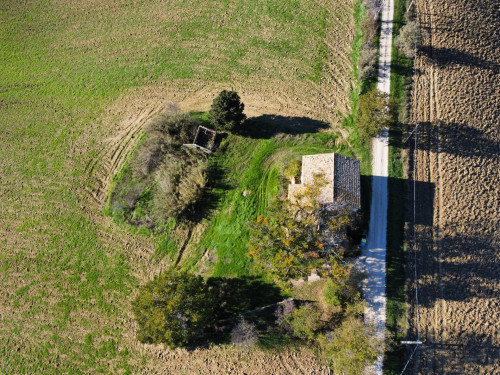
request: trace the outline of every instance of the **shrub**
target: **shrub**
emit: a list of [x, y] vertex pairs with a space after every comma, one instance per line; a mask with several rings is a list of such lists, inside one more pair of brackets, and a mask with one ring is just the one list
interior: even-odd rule
[[162, 343], [167, 347], [173, 348], [183, 346], [189, 342], [198, 331], [206, 327], [212, 323], [213, 311], [209, 296], [209, 291], [202, 277], [184, 273], [169, 271], [158, 276], [141, 287], [137, 296], [132, 303], [132, 310], [139, 327], [137, 334], [138, 340], [143, 343]]
[[207, 177], [208, 161], [205, 155], [198, 151], [185, 148], [180, 150], [174, 154], [167, 154], [163, 164], [159, 167], [155, 177], [157, 184], [153, 202], [155, 209], [155, 215], [164, 220], [171, 218], [177, 218], [184, 214], [200, 200], [207, 182]]
[[357, 303], [361, 300], [361, 295], [360, 290], [362, 281], [365, 277], [365, 274], [359, 271], [352, 265], [347, 265], [342, 262], [340, 258], [335, 256], [330, 258], [331, 270], [330, 277], [324, 287], [323, 294], [326, 302], [332, 306], [346, 306]]
[[366, 366], [376, 361], [379, 354], [380, 340], [373, 337], [373, 328], [367, 326], [359, 319], [352, 317], [348, 317], [329, 337], [325, 339], [323, 344], [326, 356], [332, 369], [336, 374], [355, 375], [362, 374]]
[[355, 303], [360, 300], [361, 296], [359, 289], [359, 273], [354, 272], [351, 268], [347, 277], [334, 280], [329, 278], [323, 290], [323, 293], [326, 303], [332, 306], [344, 306]]
[[359, 298], [354, 302], [349, 303], [345, 308], [345, 316], [349, 316], [357, 318], [361, 318], [364, 316], [366, 303], [363, 299]]
[[133, 178], [140, 179], [146, 177], [157, 167], [163, 158], [166, 150], [164, 139], [159, 132], [151, 132], [146, 134], [146, 138], [142, 141], [130, 162]]
[[365, 140], [380, 134], [383, 129], [388, 127], [390, 122], [389, 109], [389, 100], [387, 95], [382, 93], [377, 90], [373, 90], [360, 96], [359, 101], [359, 107], [358, 126], [361, 137]]
[[410, 21], [400, 29], [399, 35], [395, 38], [394, 45], [398, 48], [399, 52], [403, 54], [407, 57], [413, 59], [415, 56], [415, 45], [418, 49], [421, 44], [423, 39], [423, 34], [419, 31], [418, 25], [416, 21]]
[[243, 113], [244, 105], [241, 101], [239, 95], [234, 91], [223, 90], [214, 100], [209, 113], [209, 120], [217, 130], [228, 130], [230, 131], [241, 125], [246, 118], [245, 114]]
[[283, 331], [287, 333], [293, 333], [290, 324], [288, 323], [289, 317], [294, 311], [295, 307], [294, 299], [287, 299], [283, 303], [278, 305], [275, 312], [276, 323], [281, 329]]
[[285, 319], [290, 325], [294, 335], [299, 338], [304, 339], [310, 340], [314, 339], [316, 333], [320, 326], [320, 314], [317, 308], [311, 304], [307, 304], [302, 306], [297, 309], [290, 315]]
[[302, 166], [301, 160], [296, 159], [292, 159], [288, 164], [284, 171], [284, 175], [289, 179], [300, 176], [301, 171], [301, 164]]
[[242, 317], [233, 329], [231, 333], [231, 343], [238, 347], [247, 349], [253, 347], [256, 343], [258, 339], [258, 332], [256, 328], [255, 324], [248, 322]]
[[372, 78], [376, 72], [375, 64], [378, 52], [374, 42], [377, 31], [377, 22], [381, 8], [381, 2], [377, 0], [362, 0], [366, 10], [365, 16], [361, 22], [361, 28], [363, 37], [363, 41], [358, 61], [359, 77], [362, 80], [366, 80]]
[[146, 133], [150, 133], [159, 132], [163, 137], [164, 143], [171, 147], [177, 148], [186, 143], [192, 143], [198, 126], [199, 124], [197, 120], [190, 118], [189, 114], [177, 112], [164, 112], [159, 115], [150, 121], [145, 129]]
[[377, 50], [369, 45], [368, 45], [361, 50], [358, 62], [358, 66], [360, 71], [360, 79], [365, 80], [373, 77], [376, 71], [375, 66], [376, 59], [378, 54]]
[[343, 303], [342, 288], [341, 283], [333, 280], [329, 278], [323, 290], [323, 293], [326, 303], [332, 306], [339, 306]]

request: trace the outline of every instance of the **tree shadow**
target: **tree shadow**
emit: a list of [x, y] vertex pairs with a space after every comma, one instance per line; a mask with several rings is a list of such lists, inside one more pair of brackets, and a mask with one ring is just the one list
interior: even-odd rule
[[480, 57], [467, 52], [451, 48], [438, 48], [430, 46], [422, 46], [419, 50], [439, 66], [442, 67], [449, 65], [461, 65], [474, 67], [482, 69], [487, 69], [497, 73], [498, 74], [500, 70], [500, 65], [498, 62], [486, 60]]
[[[212, 159], [207, 170], [207, 184], [203, 192], [201, 199], [194, 204], [192, 208], [185, 213], [183, 218], [192, 223], [198, 223], [205, 219], [209, 218], [214, 211], [219, 207], [221, 200], [222, 194], [221, 192], [226, 191], [232, 187], [229, 185], [224, 177], [226, 172], [221, 164], [216, 159]], [[219, 143], [224, 138], [220, 138]]]
[[277, 302], [283, 299], [282, 291], [277, 285], [270, 283], [264, 281], [260, 278], [252, 276], [244, 276], [246, 277], [236, 278], [212, 277], [207, 280], [208, 285], [216, 292], [214, 302], [217, 307], [217, 311], [215, 317], [216, 320], [221, 320]]
[[[202, 347], [208, 347], [212, 344], [220, 344], [229, 342], [232, 328], [238, 323], [237, 317], [241, 314], [250, 312], [254, 310], [283, 300], [284, 296], [282, 291], [277, 285], [265, 281], [258, 277], [249, 276], [238, 278], [211, 277], [207, 279], [207, 284], [211, 290], [210, 297], [210, 304], [214, 307], [213, 316], [214, 325], [207, 328], [193, 339], [187, 349], [192, 350]], [[274, 322], [274, 309], [270, 308], [251, 315], [250, 321], [255, 324], [260, 331], [266, 331]]]
[[[465, 157], [478, 157], [490, 159], [499, 159], [500, 142], [494, 139], [491, 134], [488, 134], [484, 131], [471, 126], [466, 123], [461, 123], [453, 122], [449, 123], [441, 122], [437, 123], [424, 122], [419, 123], [418, 132], [419, 143], [418, 146], [419, 150], [444, 153]], [[394, 144], [397, 147], [405, 147], [402, 143]], [[413, 140], [408, 141], [413, 143]]]
[[331, 128], [328, 123], [306, 117], [290, 117], [278, 115], [266, 114], [260, 116], [247, 119], [236, 131], [237, 134], [247, 137], [257, 139], [269, 139], [279, 134], [298, 135], [306, 133], [314, 133]]
[[442, 299], [446, 301], [477, 301], [491, 298], [498, 295], [498, 276], [500, 272], [500, 265], [494, 260], [497, 249], [487, 235], [482, 236], [459, 234], [447, 235], [436, 242], [425, 232], [416, 236], [419, 243], [418, 255], [419, 259], [418, 268], [419, 276], [422, 280], [419, 285], [420, 303], [423, 307], [431, 308]]

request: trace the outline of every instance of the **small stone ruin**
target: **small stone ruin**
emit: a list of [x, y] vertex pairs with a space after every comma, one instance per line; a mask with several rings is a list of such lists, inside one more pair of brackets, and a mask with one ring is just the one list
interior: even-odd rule
[[216, 149], [216, 140], [217, 134], [214, 130], [207, 128], [203, 126], [199, 126], [197, 130], [195, 138], [193, 144], [184, 144], [183, 146], [199, 149], [206, 153], [213, 153]]

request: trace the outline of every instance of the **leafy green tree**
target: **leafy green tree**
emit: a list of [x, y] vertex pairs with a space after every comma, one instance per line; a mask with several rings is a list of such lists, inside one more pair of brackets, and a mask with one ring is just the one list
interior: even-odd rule
[[331, 272], [323, 290], [323, 294], [326, 303], [332, 306], [345, 306], [349, 304], [355, 304], [361, 300], [360, 285], [364, 275], [358, 271], [350, 264], [343, 263], [339, 256], [334, 256], [330, 258]]
[[[333, 235], [342, 232], [344, 227], [349, 224], [349, 215], [344, 212], [337, 212], [329, 216], [323, 211], [318, 199], [321, 189], [327, 184], [323, 175], [317, 175], [311, 185], [306, 185], [300, 194], [296, 194], [292, 199], [278, 200], [271, 205], [266, 216], [258, 216], [256, 221], [250, 224], [249, 256], [251, 256], [259, 267], [269, 271], [275, 277], [285, 282], [292, 278], [307, 276], [313, 268], [320, 270], [324, 260], [320, 256], [326, 252], [327, 241], [326, 236]], [[322, 225], [322, 230], [317, 229]]]
[[375, 362], [380, 352], [380, 341], [373, 336], [373, 328], [365, 326], [361, 319], [349, 317], [336, 330], [322, 340], [323, 342], [325, 354], [331, 367], [335, 374], [354, 375], [362, 374], [366, 366]]
[[202, 277], [182, 272], [178, 273], [171, 271], [157, 276], [151, 281], [140, 287], [139, 292], [132, 304], [132, 309], [139, 327], [137, 334], [138, 340], [143, 343], [162, 343], [167, 347], [173, 348], [186, 345], [198, 331], [206, 327], [212, 323], [213, 309], [210, 296], [210, 292]]
[[239, 95], [234, 91], [222, 90], [214, 100], [209, 113], [209, 120], [217, 130], [226, 130], [230, 131], [241, 125], [247, 116], [243, 113], [244, 105], [241, 101]]
[[293, 201], [289, 199], [276, 201], [268, 210], [269, 214], [267, 217], [259, 216], [256, 221], [250, 224], [250, 249], [249, 254], [259, 266], [270, 271], [282, 281], [307, 275], [318, 262], [318, 252], [322, 250], [324, 244], [321, 239], [321, 235], [317, 229], [320, 206], [317, 201], [317, 197], [321, 188], [327, 183], [323, 180], [306, 188], [304, 193]]
[[387, 95], [377, 90], [373, 90], [360, 96], [359, 101], [358, 127], [362, 138], [367, 139], [379, 135], [384, 128], [388, 128], [390, 123], [389, 99]]
[[299, 338], [309, 340], [314, 340], [316, 333], [320, 327], [320, 314], [319, 309], [315, 306], [311, 304], [307, 304], [298, 308], [291, 314], [285, 319], [290, 325], [294, 335]]

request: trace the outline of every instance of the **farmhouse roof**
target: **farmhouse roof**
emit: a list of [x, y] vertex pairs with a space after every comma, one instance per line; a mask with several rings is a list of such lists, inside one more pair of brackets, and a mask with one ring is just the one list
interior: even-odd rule
[[331, 206], [350, 206], [356, 209], [360, 208], [360, 161], [355, 159], [334, 153], [327, 154], [303, 155], [302, 161], [301, 184], [289, 184], [289, 197], [292, 198], [296, 193], [300, 192], [305, 184], [312, 184], [314, 180], [314, 174], [323, 173], [328, 184], [322, 189], [318, 198], [319, 203]]

